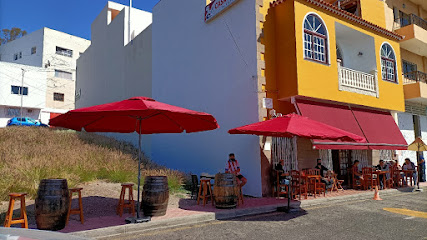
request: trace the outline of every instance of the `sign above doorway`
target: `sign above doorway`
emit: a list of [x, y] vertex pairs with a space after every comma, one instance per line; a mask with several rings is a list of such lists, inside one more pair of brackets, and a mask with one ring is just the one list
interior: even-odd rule
[[205, 22], [208, 22], [221, 13], [230, 7], [234, 4], [240, 0], [212, 0], [210, 4], [208, 4], [205, 8]]

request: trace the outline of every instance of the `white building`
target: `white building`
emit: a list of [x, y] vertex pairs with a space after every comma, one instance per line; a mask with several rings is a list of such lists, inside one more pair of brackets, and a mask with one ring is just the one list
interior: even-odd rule
[[[22, 115], [25, 117], [30, 117], [37, 120], [42, 118], [41, 110], [45, 108], [46, 102], [47, 74], [44, 68], [34, 67], [26, 65], [4, 62], [0, 62], [0, 127], [5, 127], [9, 119], [13, 117], [17, 117], [21, 116], [21, 92], [23, 93], [22, 100]], [[22, 78], [24, 78], [24, 83], [22, 86]], [[48, 122], [42, 120], [43, 124]]]
[[[152, 17], [151, 13], [132, 8], [131, 15], [131, 30], [132, 42], [129, 42], [128, 21], [129, 8], [123, 5], [112, 2], [108, 2], [104, 8], [91, 25], [91, 44], [81, 57], [77, 61], [77, 74], [76, 91], [78, 94], [76, 101], [76, 108], [86, 107], [104, 103], [117, 101], [136, 96], [144, 96], [151, 97], [151, 73], [152, 69], [151, 58], [151, 46], [152, 40], [151, 27]], [[118, 138], [122, 138], [137, 143], [138, 139], [136, 134], [114, 134]], [[145, 153], [149, 155], [150, 147], [150, 141], [148, 136], [143, 136], [143, 144]]]
[[6, 44], [0, 46], [0, 61], [45, 68], [47, 72], [47, 89], [45, 95], [46, 108], [43, 110], [44, 114], [43, 118], [49, 120], [50, 114], [55, 115], [55, 113], [62, 113], [75, 108], [75, 99], [76, 61], [79, 57], [87, 48], [90, 45], [90, 41], [85, 39], [61, 32], [47, 28], [43, 28]]
[[258, 95], [257, 67], [256, 0], [232, 1], [236, 3], [207, 24], [205, 20], [205, 13], [206, 1], [192, 0], [184, 2], [185, 12], [180, 11], [183, 6], [181, 1], [169, 0], [162, 0], [153, 9], [153, 98], [157, 100], [187, 108], [212, 114], [218, 121], [221, 128], [210, 132], [180, 135], [166, 134], [152, 136], [152, 156], [153, 160], [174, 168], [187, 170], [198, 174], [202, 172], [216, 173], [223, 172], [229, 153], [235, 153], [241, 167], [242, 174], [249, 180], [243, 190], [245, 194], [259, 197], [262, 195], [261, 166], [260, 158], [261, 154], [259, 137], [245, 135], [241, 136], [228, 134], [227, 130], [240, 126], [256, 122], [262, 119], [258, 111], [259, 100]]

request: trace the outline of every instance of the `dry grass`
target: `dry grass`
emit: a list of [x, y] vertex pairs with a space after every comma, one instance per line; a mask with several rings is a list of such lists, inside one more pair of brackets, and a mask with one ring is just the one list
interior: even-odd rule
[[[68, 180], [69, 186], [73, 187], [80, 183], [87, 182], [99, 179], [114, 182], [137, 182], [137, 149], [129, 143], [117, 141], [111, 138], [89, 133], [83, 133], [71, 131], [55, 131], [50, 129], [40, 128], [13, 127], [0, 129], [0, 200], [6, 200], [9, 192], [27, 192], [31, 197], [35, 197], [40, 180], [47, 178], [64, 178]], [[168, 175], [169, 185], [172, 192], [180, 189], [185, 177], [183, 173], [161, 167], [144, 158], [142, 176], [155, 175]]]

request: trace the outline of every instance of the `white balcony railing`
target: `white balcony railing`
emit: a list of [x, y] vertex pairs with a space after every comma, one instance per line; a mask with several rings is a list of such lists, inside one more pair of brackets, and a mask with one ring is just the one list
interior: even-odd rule
[[338, 62], [339, 87], [339, 91], [345, 91], [357, 93], [376, 97], [379, 98], [378, 83], [378, 75], [376, 70], [372, 71], [371, 74], [355, 70], [341, 66], [339, 59]]

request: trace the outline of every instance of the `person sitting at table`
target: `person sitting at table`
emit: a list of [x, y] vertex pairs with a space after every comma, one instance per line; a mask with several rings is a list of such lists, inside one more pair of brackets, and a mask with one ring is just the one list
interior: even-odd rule
[[317, 159], [317, 165], [313, 168], [318, 169], [320, 170], [320, 174], [323, 178], [325, 176], [325, 172], [329, 171], [328, 170], [327, 168], [322, 165], [322, 163], [321, 159]]
[[226, 164], [225, 169], [225, 173], [231, 173], [235, 174], [238, 180], [239, 185], [242, 187], [247, 183], [247, 179], [240, 173], [240, 167], [238, 162], [235, 158], [234, 152], [229, 154], [229, 159]]
[[322, 164], [322, 163], [321, 159], [317, 159], [317, 165], [313, 168], [321, 170], [319, 171], [322, 178], [321, 177], [321, 182], [325, 183], [326, 189], [330, 189], [332, 187], [333, 183], [333, 179], [327, 176], [325, 178], [325, 171], [327, 174], [329, 170], [325, 167]]
[[284, 160], [282, 159], [281, 159], [278, 164], [276, 164], [274, 169], [280, 173], [279, 177], [279, 181], [283, 184], [289, 185], [289, 180], [286, 179], [287, 176], [289, 176], [289, 173], [285, 170], [286, 168], [284, 164]]
[[[376, 166], [377, 170], [384, 171], [388, 171], [389, 169], [388, 165], [386, 164], [385, 164], [384, 160], [380, 160], [378, 165]], [[384, 181], [383, 183], [384, 179], [383, 180], [384, 176], [383, 174], [378, 174], [379, 176], [380, 188], [383, 189], [384, 189]], [[387, 177], [386, 175], [386, 179], [390, 178], [389, 173]]]
[[353, 164], [352, 170], [355, 178], [355, 180], [363, 180], [363, 174], [359, 170], [358, 166], [360, 162], [358, 161], [360, 160], [355, 160]]
[[[402, 167], [402, 170], [411, 170], [413, 171], [412, 175], [413, 177], [414, 185], [416, 185], [417, 181], [417, 174], [416, 170], [415, 165], [413, 162], [412, 163], [408, 157], [407, 159], [406, 157], [405, 162]], [[411, 173], [402, 173], [403, 177], [404, 175], [403, 179], [406, 185], [406, 177]]]

